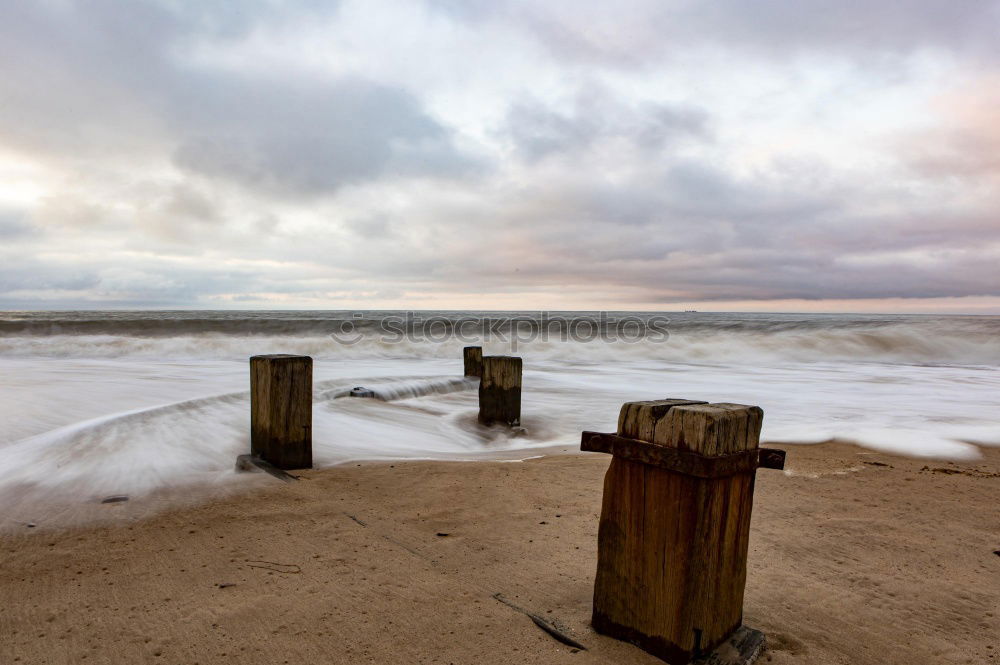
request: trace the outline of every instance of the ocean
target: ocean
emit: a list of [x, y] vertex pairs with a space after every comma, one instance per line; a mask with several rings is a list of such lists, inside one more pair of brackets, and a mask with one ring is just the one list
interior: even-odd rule
[[[614, 431], [619, 407], [625, 401], [675, 397], [754, 404], [764, 408], [763, 441], [802, 444], [839, 439], [910, 455], [972, 459], [979, 445], [1000, 446], [1000, 317], [818, 314], [521, 312], [169, 311], [92, 312], [0, 312], [0, 502], [38, 497], [88, 500], [111, 494], [137, 495], [184, 485], [234, 482], [234, 458], [249, 449], [249, 355], [272, 353], [308, 354], [314, 358], [314, 460], [319, 467], [361, 460], [492, 459], [518, 460], [553, 451], [577, 449], [581, 430]], [[462, 346], [478, 343], [486, 354], [513, 354], [524, 358], [522, 429], [484, 429], [476, 423], [476, 382], [462, 379]], [[374, 390], [380, 400], [345, 397], [356, 385]]]

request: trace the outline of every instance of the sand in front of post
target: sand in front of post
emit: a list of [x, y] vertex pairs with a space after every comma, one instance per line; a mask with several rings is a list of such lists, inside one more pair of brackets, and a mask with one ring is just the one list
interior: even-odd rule
[[[0, 534], [0, 662], [5, 663], [601, 663], [658, 663], [636, 648], [596, 634], [589, 627], [603, 473], [610, 458], [597, 454], [555, 456], [523, 462], [433, 462], [354, 465], [304, 473], [301, 482], [255, 481], [253, 490], [191, 507], [175, 508], [138, 521], [55, 531], [39, 527]], [[979, 462], [956, 463], [898, 458], [837, 443], [816, 446], [790, 446], [786, 472], [759, 471], [750, 546], [744, 619], [768, 635], [770, 647], [763, 663], [1000, 663], [1000, 544], [1000, 450], [985, 448]], [[560, 643], [513, 606], [534, 613], [587, 647], [585, 652]], [[129, 510], [127, 503], [107, 506], [108, 510]]]

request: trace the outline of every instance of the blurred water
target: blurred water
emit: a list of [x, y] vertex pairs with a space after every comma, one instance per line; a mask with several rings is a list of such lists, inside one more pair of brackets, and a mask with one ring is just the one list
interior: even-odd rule
[[[138, 495], [173, 486], [217, 483], [230, 478], [236, 455], [249, 450], [248, 355], [273, 352], [308, 353], [315, 357], [314, 460], [319, 467], [361, 459], [477, 459], [533, 455], [553, 446], [577, 447], [581, 429], [614, 430], [619, 405], [628, 400], [676, 397], [757, 404], [765, 410], [764, 440], [805, 443], [837, 438], [912, 455], [975, 457], [976, 449], [965, 442], [1000, 446], [1000, 320], [996, 317], [911, 317], [672, 314], [669, 340], [641, 339], [635, 343], [522, 340], [516, 352], [525, 358], [522, 432], [483, 429], [476, 422], [476, 382], [462, 380], [461, 340], [388, 342], [380, 337], [376, 312], [359, 322], [348, 313], [185, 312], [71, 313], [5, 313], [0, 319], [0, 501], [24, 503], [38, 497], [85, 500], [116, 493]], [[328, 335], [350, 320], [361, 340], [345, 346]], [[381, 399], [346, 398], [341, 395], [358, 385], [374, 389]], [[510, 345], [495, 338], [484, 344], [484, 353], [511, 353]], [[424, 313], [448, 321], [461, 316], [454, 313]]]

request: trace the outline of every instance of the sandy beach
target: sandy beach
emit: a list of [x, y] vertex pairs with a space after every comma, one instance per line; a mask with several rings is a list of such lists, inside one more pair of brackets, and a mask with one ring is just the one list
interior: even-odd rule
[[[602, 481], [609, 457], [594, 455], [552, 455], [523, 462], [426, 462], [361, 464], [304, 472], [299, 482], [285, 484], [260, 473], [238, 494], [140, 517], [149, 508], [140, 501], [103, 505], [105, 524], [64, 529], [26, 526], [2, 533], [0, 577], [0, 662], [7, 663], [296, 663], [654, 663], [660, 661], [629, 645], [595, 634], [589, 626]], [[1000, 661], [1000, 510], [1000, 450], [986, 448], [977, 462], [957, 463], [896, 457], [837, 443], [789, 447], [787, 472], [759, 471], [753, 518], [744, 621], [768, 634], [767, 663], [991, 663]], [[557, 642], [533, 623], [527, 612], [546, 618], [586, 647], [585, 652]]]

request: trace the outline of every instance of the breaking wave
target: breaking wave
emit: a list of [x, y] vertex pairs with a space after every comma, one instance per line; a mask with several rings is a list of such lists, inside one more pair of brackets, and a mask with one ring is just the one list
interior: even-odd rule
[[[673, 314], [665, 325], [668, 335], [643, 335], [612, 343], [601, 338], [614, 329], [594, 313], [560, 313], [560, 317], [580, 323], [574, 330], [551, 328], [544, 337], [538, 330], [540, 315], [521, 313], [475, 313], [482, 325], [465, 328], [465, 332], [485, 332], [480, 338], [457, 338], [453, 326], [469, 314], [425, 313], [420, 323], [397, 324], [387, 333], [384, 320], [401, 314], [369, 313], [361, 320], [346, 313], [321, 313], [311, 316], [286, 313], [154, 313], [8, 314], [0, 319], [0, 357], [239, 359], [255, 354], [281, 351], [328, 359], [347, 357], [403, 357], [436, 358], [453, 357], [463, 344], [482, 344], [488, 353], [516, 353], [529, 358], [585, 362], [604, 362], [642, 358], [666, 362], [870, 362], [926, 364], [995, 365], [1000, 361], [1000, 317], [964, 316], [941, 317], [891, 316]], [[349, 327], [351, 344], [338, 341], [338, 332]], [[622, 314], [641, 320], [648, 314]]]

